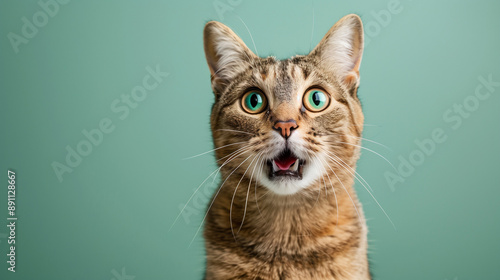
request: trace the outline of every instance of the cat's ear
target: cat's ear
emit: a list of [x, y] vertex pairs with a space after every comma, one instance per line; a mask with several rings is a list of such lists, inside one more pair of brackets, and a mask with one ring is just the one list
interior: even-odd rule
[[222, 92], [224, 88], [238, 73], [247, 68], [251, 60], [257, 57], [231, 29], [223, 24], [215, 21], [210, 21], [205, 25], [204, 32], [204, 48], [207, 61], [212, 77], [212, 85], [216, 94]]
[[359, 69], [363, 52], [363, 26], [360, 17], [354, 14], [350, 14], [339, 20], [327, 33], [321, 41], [308, 56], [315, 56], [317, 60], [325, 70], [331, 70], [337, 76], [339, 80], [347, 86], [347, 88], [357, 87], [359, 83]]

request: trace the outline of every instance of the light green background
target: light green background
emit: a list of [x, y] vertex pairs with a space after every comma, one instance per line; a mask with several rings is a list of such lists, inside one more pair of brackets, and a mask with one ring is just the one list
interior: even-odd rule
[[[219, 1], [73, 1], [60, 7], [59, 12], [15, 53], [7, 37], [9, 31], [21, 35], [22, 17], [31, 18], [40, 8], [36, 1], [2, 1], [0, 5], [0, 145], [0, 212], [0, 279], [117, 279], [122, 270], [136, 279], [200, 279], [204, 269], [203, 240], [200, 233], [189, 247], [203, 217], [206, 199], [203, 195], [188, 204], [188, 212], [169, 230], [183, 204], [187, 202], [194, 190], [215, 167], [213, 156], [207, 155], [188, 160], [181, 159], [213, 149], [209, 131], [209, 114], [213, 98], [202, 46], [202, 28], [207, 20], [219, 20], [230, 26], [255, 51], [249, 34], [239, 17], [246, 23], [261, 56], [274, 55], [280, 58], [307, 53], [336, 21], [348, 13], [359, 13], [366, 26], [371, 23], [371, 41], [366, 47], [361, 69], [362, 83], [360, 93], [368, 125], [363, 137], [385, 144], [390, 150], [365, 140], [364, 145], [383, 155], [398, 167], [400, 154], [404, 158], [417, 149], [414, 140], [428, 138], [435, 128], [442, 128], [448, 137], [413, 173], [391, 189], [384, 176], [392, 167], [370, 151], [363, 151], [358, 170], [374, 189], [374, 194], [393, 220], [396, 230], [361, 185], [356, 186], [368, 220], [372, 270], [377, 279], [500, 279], [500, 240], [500, 175], [498, 171], [500, 156], [500, 87], [454, 130], [443, 118], [443, 113], [473, 94], [481, 75], [500, 82], [500, 1], [401, 1], [402, 12], [392, 15], [390, 22], [376, 31], [376, 13], [387, 8], [389, 1]], [[59, 182], [51, 166], [53, 161], [64, 162], [66, 145], [74, 147], [85, 138], [80, 131], [96, 128], [102, 118], [110, 118], [116, 127], [76, 168]], [[171, 74], [123, 120], [109, 108], [112, 102], [142, 82], [147, 66], [156, 67]], [[6, 272], [7, 168], [17, 170], [17, 273]], [[214, 3], [234, 4], [221, 18], [214, 7]]]

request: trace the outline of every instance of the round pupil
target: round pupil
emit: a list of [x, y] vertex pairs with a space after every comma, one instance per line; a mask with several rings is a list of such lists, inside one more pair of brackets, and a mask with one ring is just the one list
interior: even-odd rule
[[312, 94], [312, 101], [314, 106], [318, 107], [324, 103], [326, 99], [323, 93], [318, 91], [314, 91]]
[[248, 100], [248, 104], [250, 108], [251, 109], [255, 110], [259, 108], [262, 103], [262, 97], [257, 93], [253, 93], [249, 96]]

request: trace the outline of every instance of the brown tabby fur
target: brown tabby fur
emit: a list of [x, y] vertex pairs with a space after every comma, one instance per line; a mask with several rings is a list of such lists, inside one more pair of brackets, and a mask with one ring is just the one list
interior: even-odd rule
[[[207, 22], [204, 33], [205, 52], [212, 75], [212, 86], [216, 99], [212, 109], [211, 125], [222, 181], [209, 206], [204, 233], [206, 242], [207, 264], [205, 279], [371, 279], [367, 259], [367, 229], [362, 209], [353, 187], [353, 174], [358, 157], [363, 121], [361, 106], [356, 94], [359, 83], [359, 68], [363, 46], [363, 33], [361, 20], [355, 15], [348, 15], [337, 23], [310, 54], [285, 60], [278, 60], [272, 57], [260, 58], [253, 54], [229, 28], [218, 22]], [[304, 147], [312, 157], [322, 155], [325, 159], [317, 167], [322, 174], [305, 188], [293, 194], [287, 195], [277, 194], [261, 183], [267, 169], [266, 161], [274, 152], [276, 141], [284, 141], [272, 127], [277, 120], [295, 120], [299, 127], [295, 132], [303, 139]], [[317, 113], [309, 112], [302, 106], [302, 94], [311, 87], [320, 87], [332, 97], [327, 110]], [[253, 115], [246, 113], [241, 106], [241, 97], [251, 88], [259, 88], [268, 98], [268, 108], [262, 113]], [[332, 38], [345, 38], [350, 44], [345, 56], [329, 60], [332, 55], [330, 42]], [[352, 32], [343, 37], [334, 35], [347, 30]], [[223, 46], [217, 44], [225, 40]]]

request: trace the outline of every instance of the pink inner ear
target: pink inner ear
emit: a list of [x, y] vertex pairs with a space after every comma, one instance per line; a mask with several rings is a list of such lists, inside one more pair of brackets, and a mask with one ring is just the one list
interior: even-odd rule
[[347, 74], [344, 80], [345, 84], [349, 86], [351, 86], [355, 84], [359, 78], [359, 73], [356, 69], [356, 71], [352, 71]]

